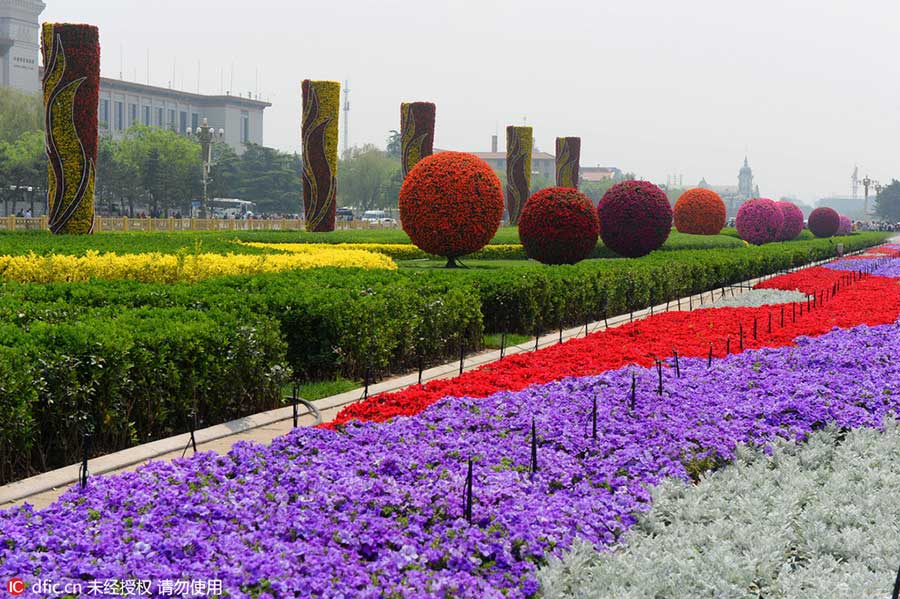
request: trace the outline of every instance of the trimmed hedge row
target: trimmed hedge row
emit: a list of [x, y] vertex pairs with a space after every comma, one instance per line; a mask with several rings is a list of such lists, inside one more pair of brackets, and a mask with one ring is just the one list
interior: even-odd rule
[[[101, 453], [187, 430], [187, 416], [196, 395], [199, 414], [207, 425], [278, 406], [280, 386], [291, 377], [322, 380], [338, 374], [361, 379], [368, 370], [374, 376], [457, 357], [462, 343], [466, 351], [479, 350], [484, 331], [531, 333], [621, 313], [834, 255], [834, 243], [826, 239], [753, 247], [654, 253], [641, 259], [588, 261], [572, 266], [548, 267], [538, 264], [487, 270], [410, 269], [391, 272], [329, 269], [213, 279], [194, 284], [161, 285], [122, 281], [38, 285], [5, 284], [0, 299], [0, 398], [0, 483], [78, 460], [83, 427], [93, 425], [95, 452]], [[881, 242], [886, 235], [870, 233], [834, 239], [850, 251]]]
[[[220, 310], [207, 313], [181, 308], [153, 308], [84, 310], [74, 319], [70, 311], [34, 304], [15, 314], [13, 322], [0, 325], [0, 485], [33, 472], [51, 469], [76, 462], [80, 458], [83, 432], [92, 430], [95, 453], [105, 453], [185, 431], [194, 400], [201, 422], [220, 422], [280, 406], [280, 388], [289, 379], [285, 358], [286, 347], [276, 322], [268, 318], [244, 319]], [[4, 298], [4, 317], [9, 314], [9, 300]]]

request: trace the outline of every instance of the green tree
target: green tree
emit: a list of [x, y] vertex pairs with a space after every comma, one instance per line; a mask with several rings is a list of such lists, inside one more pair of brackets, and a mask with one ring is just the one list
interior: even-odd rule
[[9, 142], [14, 142], [27, 132], [43, 131], [44, 125], [44, 114], [42, 97], [38, 94], [26, 94], [12, 88], [2, 87], [0, 91], [0, 141]]
[[401, 142], [401, 136], [398, 130], [391, 130], [388, 135], [386, 146], [386, 151], [389, 156], [398, 160], [401, 158], [401, 153], [402, 149]]
[[900, 221], [900, 183], [895, 178], [889, 185], [883, 188], [876, 198], [875, 211], [878, 216], [887, 221], [895, 223]]
[[98, 156], [95, 188], [98, 207], [105, 206], [105, 212], [134, 216], [135, 201], [141, 197], [142, 191], [137, 168], [126, 161], [119, 142], [108, 135], [99, 137], [98, 144]]
[[352, 206], [362, 211], [380, 208], [392, 208], [397, 206], [399, 188], [397, 184], [400, 170], [399, 160], [393, 158], [385, 151], [378, 149], [374, 145], [368, 144], [362, 147], [355, 147], [350, 149], [347, 157], [341, 161], [338, 168], [339, 176], [338, 196], [340, 206]]
[[136, 172], [143, 196], [153, 213], [161, 214], [171, 211], [187, 212], [192, 198], [197, 197], [202, 193], [201, 180], [201, 154], [199, 144], [174, 132], [154, 127], [136, 126], [127, 131], [125, 136], [119, 141], [120, 158]]

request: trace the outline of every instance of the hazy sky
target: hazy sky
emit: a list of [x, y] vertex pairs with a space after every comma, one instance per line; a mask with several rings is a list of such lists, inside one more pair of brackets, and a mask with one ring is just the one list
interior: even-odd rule
[[670, 173], [683, 174], [685, 184], [696, 184], [702, 176], [714, 184], [734, 184], [746, 151], [763, 196], [794, 195], [807, 202], [831, 193], [848, 194], [853, 166], [884, 182], [900, 174], [900, 79], [896, 71], [900, 50], [900, 3], [895, 0], [688, 0], [500, 1], [218, 0], [48, 0], [41, 20], [96, 23], [100, 28], [103, 76], [124, 78], [146, 83], [148, 49], [151, 84], [168, 86], [175, 68], [174, 87], [195, 91], [206, 93], [220, 93], [222, 84], [233, 93], [257, 90], [274, 105], [265, 114], [265, 143], [286, 150], [299, 150], [300, 82], [305, 78], [351, 81], [350, 144], [384, 144], [389, 129], [398, 129], [400, 101], [427, 100], [437, 103], [436, 147], [485, 152], [495, 131], [504, 145], [504, 126], [528, 120], [540, 149], [552, 152], [555, 136], [582, 136], [582, 165], [616, 166], [662, 184]]

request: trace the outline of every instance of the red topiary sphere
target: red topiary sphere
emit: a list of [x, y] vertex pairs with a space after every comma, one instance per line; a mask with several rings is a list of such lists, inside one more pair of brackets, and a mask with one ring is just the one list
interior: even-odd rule
[[782, 213], [783, 219], [783, 223], [782, 228], [777, 238], [778, 241], [789, 241], [795, 239], [802, 231], [804, 227], [804, 217], [802, 211], [794, 204], [790, 202], [781, 200], [776, 203]]
[[746, 201], [740, 206], [736, 218], [736, 228], [741, 239], [755, 245], [760, 245], [777, 240], [781, 231], [784, 220], [781, 209], [773, 200], [765, 198], [758, 198]]
[[520, 214], [518, 226], [519, 237], [527, 256], [546, 264], [573, 264], [582, 260], [588, 256], [596, 245], [599, 233], [599, 224], [596, 212], [590, 199], [575, 189], [559, 187], [551, 187], [539, 191], [528, 198]]
[[833, 208], [821, 207], [812, 211], [808, 220], [808, 226], [810, 230], [816, 237], [825, 238], [834, 236], [838, 231], [840, 224], [840, 216]]
[[644, 181], [625, 181], [612, 186], [601, 199], [597, 208], [600, 225], [600, 235], [605, 245], [618, 254], [628, 257], [638, 257], [648, 254], [662, 245], [670, 234], [672, 223], [672, 209], [665, 193], [655, 184]]
[[726, 207], [720, 196], [714, 191], [701, 188], [686, 190], [678, 199], [674, 208], [674, 221], [675, 227], [680, 233], [703, 235], [718, 235], [725, 224], [726, 218]]
[[408, 174], [399, 192], [399, 205], [402, 227], [415, 245], [427, 253], [449, 258], [448, 266], [454, 265], [454, 258], [474, 252], [485, 246], [498, 231], [504, 208], [503, 195], [499, 179], [488, 164], [472, 154], [457, 152], [441, 152], [420, 160]]

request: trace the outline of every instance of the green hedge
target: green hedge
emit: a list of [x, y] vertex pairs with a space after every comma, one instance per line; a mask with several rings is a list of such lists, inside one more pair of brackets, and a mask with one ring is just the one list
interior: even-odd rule
[[[323, 380], [340, 375], [360, 380], [368, 370], [376, 377], [458, 356], [461, 343], [466, 351], [479, 350], [484, 332], [531, 333], [618, 314], [834, 255], [834, 242], [824, 239], [753, 247], [657, 252], [640, 259], [591, 260], [572, 266], [549, 267], [534, 263], [488, 270], [405, 269], [396, 272], [329, 269], [213, 279], [194, 284], [157, 285], [123, 281], [39, 285], [3, 284], [0, 308], [0, 483], [78, 460], [83, 427], [94, 427], [98, 454], [183, 431], [195, 395], [203, 422], [212, 424], [277, 406], [280, 386], [292, 375], [300, 380]], [[836, 239], [849, 251], [880, 242], [886, 235], [862, 234]]]
[[284, 344], [277, 323], [267, 318], [248, 320], [223, 312], [204, 313], [180, 308], [141, 308], [110, 315], [116, 309], [85, 310], [76, 318], [0, 325], [0, 483], [76, 462], [80, 457], [83, 431], [93, 430], [95, 454], [105, 453], [185, 431], [194, 399], [201, 422], [220, 422], [280, 406], [280, 389], [287, 379]]

